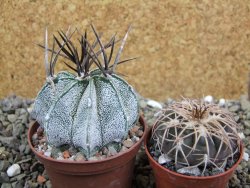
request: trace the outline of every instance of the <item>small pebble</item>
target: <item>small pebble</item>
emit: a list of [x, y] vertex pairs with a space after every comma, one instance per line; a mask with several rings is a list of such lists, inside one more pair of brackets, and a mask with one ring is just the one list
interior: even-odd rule
[[33, 109], [33, 105], [34, 107], [33, 103], [29, 108], [27, 108], [28, 113], [31, 114], [31, 113]]
[[44, 154], [46, 157], [51, 157], [51, 151], [45, 151]]
[[218, 105], [222, 107], [225, 106], [226, 100], [222, 98], [219, 100], [219, 101]]
[[199, 168], [197, 167], [191, 167], [193, 168], [189, 167], [191, 168], [187, 167], [183, 167], [185, 168], [178, 169], [177, 172], [183, 174], [188, 174], [193, 176], [197, 176], [201, 175], [201, 172]]
[[240, 110], [240, 106], [238, 105], [234, 105], [230, 107], [229, 106], [229, 111], [234, 112], [238, 112]]
[[136, 125], [135, 126], [131, 128], [131, 131], [135, 133], [140, 129], [140, 127]]
[[132, 140], [130, 139], [128, 139], [124, 141], [123, 144], [125, 147], [129, 148], [133, 146], [134, 144]]
[[249, 120], [250, 120], [250, 112], [247, 112], [246, 119]]
[[19, 164], [14, 164], [10, 166], [7, 171], [7, 175], [10, 177], [16, 176], [17, 175], [21, 173], [21, 169]]
[[101, 160], [101, 157], [99, 156], [94, 156], [87, 159], [90, 161], [96, 161]]
[[127, 147], [123, 146], [122, 145], [121, 152], [127, 151], [129, 149]]
[[36, 133], [32, 135], [32, 139], [33, 141], [38, 139], [38, 137], [37, 133]]
[[41, 175], [38, 175], [37, 178], [37, 182], [40, 184], [44, 184], [42, 183], [46, 182], [46, 179]]
[[116, 149], [112, 146], [109, 146], [108, 148], [108, 152], [107, 156], [113, 156], [117, 154], [117, 153]]
[[6, 171], [6, 170], [9, 166], [10, 162], [9, 164], [9, 161], [5, 160], [1, 160], [0, 163], [0, 171]]
[[245, 139], [245, 136], [243, 132], [239, 132], [241, 133], [238, 133], [238, 135], [241, 139]]
[[63, 156], [59, 156], [55, 159], [60, 160], [64, 160], [64, 157]]
[[40, 125], [37, 130], [37, 134], [38, 136], [42, 136], [44, 131], [44, 130]]
[[133, 138], [133, 142], [137, 142], [141, 139], [139, 137], [135, 136], [133, 136], [132, 140]]
[[70, 154], [68, 150], [65, 150], [63, 153], [63, 158], [66, 159], [70, 157]]
[[50, 181], [46, 181], [45, 186], [46, 184], [46, 188], [52, 188], [52, 185]]
[[246, 162], [247, 161], [249, 160], [249, 154], [245, 152], [244, 151], [243, 158]]
[[204, 97], [204, 101], [208, 103], [212, 103], [214, 100], [212, 96], [208, 95], [209, 96]]
[[75, 159], [75, 155], [73, 155], [67, 159], [70, 161], [74, 161]]
[[1, 186], [1, 188], [12, 188], [12, 185], [9, 183], [3, 183]]
[[153, 100], [149, 100], [147, 103], [148, 106], [155, 108], [162, 109], [163, 108], [161, 104], [158, 102]]
[[142, 137], [144, 132], [142, 130], [138, 130], [136, 133], [136, 134], [138, 137]]
[[85, 161], [86, 159], [82, 153], [80, 152], [79, 152], [75, 155], [75, 159], [74, 157], [75, 161]]
[[7, 117], [8, 120], [12, 123], [13, 123], [17, 120], [17, 116], [14, 114], [9, 114]]
[[25, 150], [26, 146], [23, 144], [19, 146], [19, 150], [22, 154]]
[[108, 155], [109, 150], [107, 149], [109, 148], [105, 147], [102, 149], [102, 153], [105, 155]]
[[158, 163], [160, 164], [164, 164], [171, 161], [171, 159], [170, 159], [164, 154], [162, 154], [158, 159]]

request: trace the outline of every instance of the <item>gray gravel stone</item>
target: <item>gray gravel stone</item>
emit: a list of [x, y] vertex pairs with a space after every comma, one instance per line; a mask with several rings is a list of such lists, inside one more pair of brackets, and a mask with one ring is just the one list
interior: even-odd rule
[[12, 136], [13, 126], [13, 124], [9, 124], [6, 128], [1, 131], [1, 134], [6, 137], [8, 137]]
[[23, 144], [19, 146], [19, 149], [20, 153], [23, 153], [25, 150], [26, 145]]
[[17, 119], [18, 117], [14, 114], [9, 114], [7, 117], [8, 121], [12, 123], [14, 123]]
[[250, 112], [247, 112], [246, 117], [247, 120], [250, 120]]
[[5, 128], [6, 127], [11, 123], [8, 121], [3, 121], [2, 124]]
[[9, 183], [3, 183], [1, 186], [1, 188], [12, 188], [12, 185]]
[[250, 173], [250, 160], [248, 160], [247, 163], [248, 170]]
[[138, 185], [146, 188], [148, 186], [149, 182], [149, 178], [147, 176], [139, 174], [140, 175], [137, 175], [136, 179], [137, 177], [137, 181]]
[[134, 143], [132, 142], [134, 141], [128, 139], [124, 141], [123, 144], [124, 146], [128, 148], [132, 147]]
[[128, 148], [124, 146], [122, 146], [121, 151], [123, 152], [128, 150]]
[[5, 116], [1, 114], [0, 117], [0, 121], [3, 122], [5, 121]]
[[236, 112], [240, 110], [240, 105], [234, 105], [230, 107], [229, 106], [229, 111], [234, 112]]
[[31, 153], [31, 149], [29, 145], [26, 145], [24, 153], [25, 154], [27, 155]]
[[12, 135], [16, 137], [21, 135], [24, 131], [25, 130], [25, 126], [23, 124], [19, 123], [14, 125], [13, 126], [13, 130]]
[[241, 118], [237, 115], [235, 116], [234, 117], [234, 118], [237, 123], [240, 119]]
[[3, 113], [4, 112], [8, 112], [7, 113], [13, 109], [11, 108], [12, 106], [11, 102], [7, 99], [3, 99], [5, 100], [2, 100], [1, 104]]
[[28, 118], [27, 114], [23, 114], [17, 118], [22, 121], [19, 121], [23, 124], [26, 124], [28, 122]]
[[81, 152], [77, 152], [79, 153], [76, 153], [75, 157], [75, 161], [85, 161], [86, 159], [82, 153]]
[[245, 135], [250, 136], [250, 129], [247, 129], [244, 131]]
[[246, 95], [242, 95], [240, 98], [241, 109], [242, 108], [244, 110], [250, 111], [250, 101], [248, 101], [248, 99]]
[[4, 183], [9, 182], [9, 178], [6, 172], [1, 172], [0, 175], [0, 183]]
[[19, 180], [19, 181], [14, 182], [11, 184], [13, 188], [24, 188], [24, 181], [23, 180]]
[[46, 181], [45, 186], [46, 184], [46, 188], [52, 188], [51, 182], [50, 181]]
[[1, 160], [0, 163], [0, 171], [6, 171], [6, 170], [10, 164], [9, 161], [3, 160]]
[[108, 149], [108, 154], [106, 155], [111, 156], [113, 156], [117, 154], [117, 153], [116, 149], [112, 146], [109, 146]]
[[147, 106], [147, 102], [145, 100], [141, 100], [140, 99], [139, 104], [141, 108], [145, 108]]
[[15, 137], [8, 137], [0, 136], [0, 142], [4, 143], [3, 144], [8, 146], [12, 148], [16, 145], [14, 144], [17, 144], [18, 141], [17, 140]]
[[250, 121], [244, 121], [244, 123], [245, 127], [250, 129]]
[[236, 174], [233, 174], [232, 178], [230, 180], [232, 188], [233, 187], [240, 185], [240, 181], [237, 176]]
[[9, 180], [11, 181], [19, 181], [27, 176], [25, 175], [27, 174], [22, 173], [22, 174], [17, 175], [14, 177]]

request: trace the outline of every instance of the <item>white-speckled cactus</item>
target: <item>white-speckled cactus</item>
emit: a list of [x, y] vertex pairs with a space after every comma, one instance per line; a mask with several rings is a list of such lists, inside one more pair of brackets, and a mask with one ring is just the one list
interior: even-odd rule
[[[120, 55], [126, 40], [128, 33], [126, 33], [113, 65], [109, 66], [116, 41], [114, 35], [108, 44], [103, 45], [94, 27], [91, 25], [93, 31], [96, 37], [96, 41], [91, 45], [87, 40], [87, 35], [82, 35], [80, 40], [81, 52], [81, 56], [70, 39], [72, 35], [65, 34], [62, 32], [58, 32], [63, 42], [54, 37], [53, 49], [48, 49], [47, 44], [47, 30], [45, 37], [45, 60], [46, 68], [49, 64], [48, 59], [48, 51], [52, 51], [52, 57], [50, 63], [50, 68], [47, 69], [47, 81], [38, 95], [35, 101], [33, 112], [33, 116], [44, 129], [47, 137], [48, 143], [55, 146], [59, 146], [65, 144], [71, 145], [82, 150], [87, 157], [89, 157], [106, 145], [115, 142], [121, 142], [127, 135], [130, 128], [135, 124], [138, 119], [139, 109], [137, 97], [132, 87], [123, 79], [113, 72], [117, 64], [125, 62], [127, 60], [119, 62]], [[64, 71], [54, 75], [54, 68], [56, 60], [59, 55], [71, 60], [76, 66], [76, 69], [67, 64], [70, 68], [78, 72], [77, 76], [71, 73]], [[92, 71], [90, 65], [94, 64], [99, 68]], [[98, 43], [101, 49], [95, 53], [94, 50]], [[59, 46], [59, 50], [55, 52], [54, 47], [55, 42]], [[108, 58], [105, 50], [110, 47], [110, 53]], [[103, 58], [103, 64], [99, 57], [100, 54]]]

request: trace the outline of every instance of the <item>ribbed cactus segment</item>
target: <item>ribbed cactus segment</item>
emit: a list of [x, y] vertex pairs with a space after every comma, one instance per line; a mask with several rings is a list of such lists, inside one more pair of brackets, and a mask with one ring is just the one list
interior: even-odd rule
[[[39, 100], [36, 100], [35, 103], [34, 108], [32, 112], [32, 116], [34, 116], [38, 122], [39, 124], [44, 125], [45, 123], [45, 119], [50, 107], [53, 103], [58, 97], [65, 88], [66, 87], [75, 79], [75, 76], [68, 72], [60, 72], [55, 78], [51, 78], [51, 82], [48, 82], [46, 83], [38, 94]], [[53, 84], [50, 83], [54, 82], [53, 83]]]
[[35, 107], [33, 113], [36, 119], [44, 128], [47, 135], [48, 142], [53, 145], [58, 146], [65, 144], [69, 144], [82, 149], [87, 157], [91, 156], [102, 147], [112, 142], [119, 142], [126, 137], [128, 131], [138, 119], [139, 108], [136, 95], [131, 87], [121, 78], [113, 74], [106, 77], [101, 74], [92, 76], [81, 80], [70, 74], [64, 73], [59, 73], [54, 88], [52, 87], [50, 83], [47, 83], [39, 94], [35, 102]]
[[180, 171], [186, 172], [198, 167], [202, 169], [201, 174], [202, 176], [207, 168], [211, 167], [221, 172], [225, 169], [226, 165], [234, 162], [234, 155], [240, 150], [239, 146], [240, 140], [237, 133], [237, 124], [234, 119], [232, 114], [225, 110], [214, 104], [208, 104], [195, 100], [185, 100], [183, 101], [174, 103], [165, 110], [153, 128], [153, 133], [152, 137], [160, 151], [169, 159], [173, 160], [177, 170], [181, 167]]

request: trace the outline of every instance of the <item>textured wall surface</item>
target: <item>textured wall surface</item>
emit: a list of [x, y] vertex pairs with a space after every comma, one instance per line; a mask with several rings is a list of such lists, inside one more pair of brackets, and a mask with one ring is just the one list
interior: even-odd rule
[[43, 43], [44, 29], [48, 25], [50, 37], [59, 29], [66, 30], [70, 25], [84, 31], [90, 20], [94, 23], [98, 31], [102, 31], [107, 38], [117, 31], [119, 37], [123, 36], [129, 24], [133, 24], [133, 29], [126, 44], [122, 58], [135, 57], [139, 56], [140, 58], [125, 65], [121, 65], [118, 71], [128, 75], [127, 79], [143, 96], [161, 100], [171, 97], [175, 98], [180, 96], [193, 97], [199, 97], [210, 94], [217, 97], [236, 98], [247, 90], [247, 82], [248, 64], [250, 60], [250, 0], [244, 0], [160, 0], [156, 1], [136, 0], [70, 0], [42, 0], [3, 0], [0, 7], [0, 98], [12, 93], [27, 97], [35, 97], [45, 80], [45, 73], [43, 61], [43, 51], [33, 43]]

